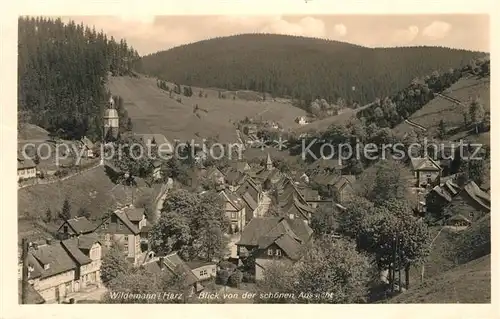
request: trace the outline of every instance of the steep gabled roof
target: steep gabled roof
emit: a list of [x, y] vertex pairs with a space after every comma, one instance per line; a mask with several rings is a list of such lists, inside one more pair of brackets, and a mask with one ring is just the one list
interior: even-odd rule
[[92, 262], [92, 260], [81, 251], [79, 247], [78, 238], [73, 238], [62, 241], [61, 244], [65, 249], [70, 256], [80, 265], [84, 265], [88, 264]]
[[144, 216], [145, 209], [143, 208], [129, 207], [131, 208], [126, 208], [124, 211], [130, 221], [134, 222], [138, 222], [142, 220]]
[[247, 206], [251, 211], [253, 211], [257, 208], [258, 204], [257, 203], [248, 192], [245, 192], [242, 197], [243, 200]]
[[58, 231], [64, 226], [62, 225], [68, 224], [71, 228], [76, 234], [83, 234], [93, 232], [96, 228], [96, 226], [85, 217], [81, 216], [82, 217], [77, 217], [69, 219], [62, 224], [59, 228]]
[[118, 212], [114, 212], [114, 213], [124, 224], [134, 235], [136, 235], [140, 233], [140, 230], [130, 221], [125, 212], [121, 212], [117, 211]]
[[490, 206], [491, 204], [490, 199], [490, 195], [479, 188], [475, 182], [472, 181], [465, 185], [463, 192], [465, 192], [476, 202], [485, 209], [485, 210], [490, 211]]
[[[177, 251], [163, 257], [164, 269], [168, 270], [172, 274], [185, 275], [186, 285], [192, 285], [199, 281], [196, 276], [192, 271], [190, 267], [177, 255]], [[142, 264], [142, 266], [152, 273], [157, 274], [161, 272], [162, 270], [160, 263], [160, 257], [154, 257], [147, 261]]]
[[[38, 263], [41, 270], [41, 278], [45, 278], [76, 269], [77, 263], [68, 253], [63, 247], [59, 241], [50, 245], [43, 245], [32, 251], [31, 253]], [[44, 265], [49, 265], [48, 269], [44, 269]]]
[[448, 202], [451, 202], [452, 200], [452, 199], [451, 195], [442, 188], [439, 186], [435, 186], [432, 190], [434, 193], [438, 195], [444, 199]]
[[411, 158], [412, 169], [415, 170], [435, 171], [439, 171], [441, 170], [441, 166], [435, 161], [430, 157], [423, 157], [425, 158], [419, 157], [421, 158]]
[[261, 246], [263, 245], [272, 238], [274, 240], [283, 234], [288, 234], [293, 238], [299, 239], [301, 242], [305, 242], [309, 240], [312, 234], [312, 229], [302, 220], [296, 219], [298, 220], [281, 217], [258, 217], [251, 220], [244, 229], [240, 239], [237, 245], [248, 246]]
[[339, 189], [339, 190], [348, 184], [353, 185], [356, 181], [356, 176], [352, 175], [340, 175], [337, 180], [334, 184], [333, 186], [337, 189]]
[[223, 200], [230, 203], [235, 209], [236, 210], [238, 211], [242, 209], [244, 204], [242, 199], [238, 196], [232, 192], [228, 190], [223, 190], [219, 192], [219, 194]]

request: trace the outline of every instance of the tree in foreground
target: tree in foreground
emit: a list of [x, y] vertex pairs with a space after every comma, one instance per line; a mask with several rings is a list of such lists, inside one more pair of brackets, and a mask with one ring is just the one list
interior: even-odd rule
[[123, 253], [120, 249], [118, 244], [114, 243], [110, 248], [104, 255], [102, 260], [101, 271], [101, 279], [104, 284], [108, 285], [116, 278], [129, 272], [130, 266], [128, 262], [127, 262]]

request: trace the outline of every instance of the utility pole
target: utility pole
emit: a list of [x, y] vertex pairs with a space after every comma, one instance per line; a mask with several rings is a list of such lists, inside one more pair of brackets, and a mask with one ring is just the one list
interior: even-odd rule
[[25, 237], [22, 240], [22, 304], [27, 304], [27, 291], [29, 283], [28, 282], [28, 241]]

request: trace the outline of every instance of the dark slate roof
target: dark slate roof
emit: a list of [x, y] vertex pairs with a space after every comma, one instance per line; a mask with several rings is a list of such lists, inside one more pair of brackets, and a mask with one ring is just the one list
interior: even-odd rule
[[138, 222], [142, 220], [144, 216], [145, 209], [143, 208], [138, 208], [132, 207], [134, 208], [126, 208], [124, 211], [126, 214], [129, 220], [133, 222]]
[[190, 267], [191, 270], [197, 269], [197, 268], [209, 265], [214, 265], [215, 267], [216, 263], [214, 262], [212, 262], [200, 260], [192, 260], [194, 261], [189, 261], [185, 263]]
[[285, 235], [282, 235], [274, 241], [275, 244], [281, 248], [290, 259], [294, 260], [298, 260], [300, 257], [300, 252], [302, 245], [301, 243], [294, 238], [288, 234], [283, 234]]
[[96, 226], [85, 217], [81, 216], [83, 217], [77, 217], [69, 219], [59, 227], [59, 231], [63, 225], [67, 222], [68, 225], [73, 229], [75, 233], [79, 234], [83, 234], [93, 232], [96, 228]]
[[65, 248], [67, 252], [79, 265], [83, 265], [88, 264], [92, 262], [92, 260], [81, 251], [79, 247], [79, 239], [77, 238], [70, 238], [72, 239], [68, 239], [61, 242], [61, 245]]
[[100, 243], [98, 236], [96, 233], [91, 233], [89, 234], [82, 235], [78, 237], [77, 236], [78, 248], [81, 249], [88, 250], [96, 243]]
[[[186, 282], [189, 286], [194, 284], [199, 281], [196, 276], [189, 267], [175, 252], [163, 257], [165, 269], [167, 269], [172, 273], [176, 273], [179, 271], [186, 276]], [[142, 266], [152, 273], [156, 274], [161, 272], [160, 261], [160, 257], [155, 257], [149, 261], [145, 262]]]
[[17, 169], [19, 170], [23, 169], [27, 169], [36, 167], [36, 165], [32, 159], [28, 158], [24, 159], [18, 159], [17, 164]]
[[447, 201], [450, 202], [452, 201], [452, 198], [450, 194], [444, 190], [440, 186], [436, 186], [431, 190], [441, 197]]
[[132, 233], [136, 235], [140, 233], [140, 230], [130, 221], [125, 212], [114, 212], [114, 213], [124, 224]]
[[243, 182], [244, 182], [245, 175], [237, 171], [231, 170], [226, 173], [226, 177], [225, 178], [228, 183], [232, 185], [237, 185], [242, 183]]
[[490, 211], [490, 195], [479, 188], [475, 182], [472, 181], [465, 185], [463, 192], [464, 190], [471, 198], [485, 209], [485, 210]]
[[[27, 284], [26, 296], [26, 304], [41, 304], [45, 303], [45, 301], [43, 297], [37, 292], [31, 284]], [[22, 282], [18, 280], [18, 303], [21, 304], [22, 302]]]
[[249, 209], [253, 210], [252, 211], [256, 209], [258, 205], [257, 203], [248, 192], [245, 192], [242, 197], [243, 200]]
[[[46, 245], [40, 246], [35, 250], [32, 251], [32, 254], [37, 261], [41, 270], [41, 278], [46, 278], [52, 276], [75, 269], [76, 269], [77, 265], [76, 263], [64, 248], [60, 242], [57, 242], [50, 245]], [[49, 269], [44, 269], [44, 265], [49, 264]]]
[[228, 190], [223, 190], [219, 192], [219, 194], [223, 200], [227, 201], [238, 211], [242, 209], [244, 204], [243, 200], [238, 196], [232, 192]]
[[337, 189], [340, 189], [344, 187], [346, 184], [350, 184], [352, 185], [355, 183], [356, 179], [357, 178], [353, 175], [343, 175], [338, 178], [338, 180], [334, 183], [334, 187]]
[[261, 218], [253, 218], [244, 229], [240, 239], [237, 245], [250, 246], [262, 246], [266, 240], [265, 237], [272, 237], [275, 239], [283, 234], [287, 233], [294, 238], [298, 238], [303, 242], [308, 241], [312, 234], [312, 230], [303, 220], [295, 219], [290, 219], [282, 217], [265, 217]]

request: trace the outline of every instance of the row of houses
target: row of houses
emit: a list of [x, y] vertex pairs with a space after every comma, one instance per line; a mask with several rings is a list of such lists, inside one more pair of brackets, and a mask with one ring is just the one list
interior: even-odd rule
[[[216, 264], [212, 262], [195, 261], [187, 264], [174, 252], [165, 256], [155, 256], [154, 252], [150, 251], [147, 244], [147, 237], [150, 226], [147, 222], [144, 213], [144, 209], [129, 206], [111, 213], [97, 224], [84, 217], [77, 217], [64, 221], [58, 230], [58, 239], [53, 239], [31, 243], [27, 258], [28, 262], [28, 279], [29, 285], [27, 292], [29, 303], [60, 303], [66, 301], [79, 293], [102, 285], [100, 274], [103, 252], [113, 245], [118, 245], [123, 251], [123, 257], [136, 267], [143, 267], [153, 273], [159, 273], [184, 275], [193, 294], [203, 290], [203, 282], [216, 276]], [[21, 280], [23, 262], [19, 260], [19, 280]]]

